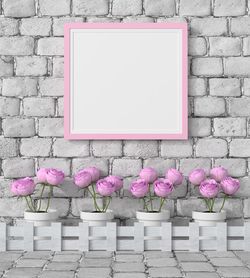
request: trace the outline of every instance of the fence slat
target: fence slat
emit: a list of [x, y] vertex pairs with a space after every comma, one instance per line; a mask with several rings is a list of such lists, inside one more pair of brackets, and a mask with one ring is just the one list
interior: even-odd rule
[[51, 226], [51, 250], [54, 251], [61, 251], [62, 247], [62, 227], [61, 223], [52, 223]]
[[172, 249], [172, 225], [169, 221], [169, 223], [162, 223], [161, 228], [161, 236], [162, 240], [161, 245], [161, 251], [171, 251]]
[[79, 250], [82, 251], [89, 251], [89, 227], [88, 223], [79, 223]]
[[116, 225], [117, 227], [116, 223], [115, 223], [109, 222], [111, 223], [107, 223], [107, 251], [116, 251], [117, 245], [117, 230]]
[[32, 222], [28, 222], [24, 224], [24, 250], [27, 251], [34, 251], [34, 224]]
[[134, 223], [134, 251], [140, 252], [144, 251], [144, 227], [143, 223]]
[[6, 251], [7, 235], [7, 227], [6, 223], [0, 223], [0, 251]]
[[250, 222], [245, 222], [244, 225], [243, 230], [244, 228], [244, 250], [246, 251], [250, 251]]
[[217, 223], [217, 251], [227, 251], [227, 223]]
[[193, 252], [195, 252], [199, 251], [199, 224], [197, 223], [189, 223], [189, 250]]

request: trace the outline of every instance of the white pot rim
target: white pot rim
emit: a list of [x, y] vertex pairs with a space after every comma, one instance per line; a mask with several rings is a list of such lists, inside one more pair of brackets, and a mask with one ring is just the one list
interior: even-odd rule
[[114, 212], [112, 210], [108, 210], [105, 212], [95, 212], [85, 211], [81, 211], [80, 214], [81, 219], [85, 220], [86, 221], [101, 221], [112, 220], [114, 217]]
[[54, 220], [58, 218], [58, 211], [55, 209], [49, 209], [48, 212], [37, 212], [25, 211], [24, 214], [24, 219], [27, 220], [36, 220], [43, 221]]
[[163, 210], [160, 212], [150, 212], [140, 211], [136, 211], [136, 217], [138, 220], [153, 221], [157, 221], [166, 220], [170, 218], [170, 211], [168, 210]]
[[193, 211], [192, 214], [193, 219], [200, 220], [225, 220], [226, 218], [226, 212], [227, 211], [223, 210], [220, 212], [207, 212]]

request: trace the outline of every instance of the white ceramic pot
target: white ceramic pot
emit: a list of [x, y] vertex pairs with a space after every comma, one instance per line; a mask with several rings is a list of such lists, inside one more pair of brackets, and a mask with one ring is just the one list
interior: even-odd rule
[[52, 222], [55, 222], [58, 218], [58, 211], [56, 210], [51, 209], [47, 211], [49, 212], [35, 212], [25, 211], [24, 214], [24, 219], [28, 222], [33, 222], [34, 224], [34, 226], [50, 226]]
[[84, 222], [89, 224], [89, 226], [106, 226], [107, 222], [112, 222], [112, 221], [114, 218], [114, 214], [112, 210], [108, 210], [105, 212], [89, 212], [81, 211], [80, 216], [80, 217], [82, 220]]
[[226, 218], [226, 211], [222, 210], [221, 212], [211, 212], [213, 213], [207, 212], [203, 212], [193, 211], [192, 213], [192, 217], [194, 221], [194, 222], [199, 223], [200, 226], [216, 226], [218, 222], [225, 222]]
[[168, 210], [163, 210], [160, 212], [149, 212], [137, 211], [136, 213], [136, 217], [138, 221], [139, 222], [144, 223], [144, 226], [161, 226], [161, 223], [164, 222], [168, 222], [170, 218], [170, 211]]

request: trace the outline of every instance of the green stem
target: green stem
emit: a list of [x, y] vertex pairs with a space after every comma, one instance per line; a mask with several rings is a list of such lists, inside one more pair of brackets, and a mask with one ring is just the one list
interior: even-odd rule
[[144, 210], [145, 208], [148, 213], [149, 210], [147, 204], [146, 198], [145, 197], [143, 198], [144, 204]]
[[41, 208], [42, 197], [44, 192], [45, 186], [47, 185], [43, 184], [41, 192], [39, 198], [39, 204], [37, 210], [39, 212]]
[[215, 198], [211, 199], [211, 211], [209, 212], [213, 212], [214, 202], [215, 204]]
[[106, 212], [109, 206], [111, 201], [111, 197], [108, 197], [108, 201], [105, 207], [103, 212]]
[[49, 191], [48, 199], [47, 204], [45, 211], [46, 213], [48, 210], [50, 205], [50, 201], [53, 193], [53, 186], [50, 186]]
[[151, 211], [153, 211], [153, 203], [152, 199], [151, 190], [150, 183], [149, 186], [149, 199], [150, 203]]
[[96, 194], [93, 183], [91, 186], [91, 187], [93, 191], [92, 193], [91, 191], [88, 186], [88, 191], [89, 191], [92, 197], [94, 202], [94, 206], [96, 211], [101, 211], [101, 210], [98, 205], [96, 199]]
[[31, 207], [27, 197], [26, 195], [25, 198], [27, 204], [30, 211], [33, 212], [33, 211], [32, 207]]
[[225, 203], [226, 200], [228, 196], [226, 194], [223, 199], [223, 202], [221, 207], [219, 211], [220, 213], [224, 207]]
[[36, 208], [30, 195], [28, 196], [30, 200], [30, 205], [32, 209], [33, 212], [36, 212]]
[[162, 207], [165, 201], [165, 199], [161, 197], [160, 207], [159, 208], [158, 212], [161, 212]]

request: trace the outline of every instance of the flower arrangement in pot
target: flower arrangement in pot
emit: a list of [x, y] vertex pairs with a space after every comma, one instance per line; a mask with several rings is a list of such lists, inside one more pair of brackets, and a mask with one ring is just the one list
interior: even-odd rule
[[[104, 178], [100, 178], [101, 174], [99, 169], [95, 167], [89, 167], [79, 171], [74, 177], [74, 181], [75, 185], [79, 187], [80, 189], [87, 190], [93, 200], [94, 207], [94, 211], [81, 211], [80, 216], [83, 222], [87, 222], [90, 226], [105, 226], [107, 222], [113, 221], [114, 215], [113, 211], [108, 209], [112, 198], [112, 194], [120, 190], [123, 185], [123, 181], [120, 177], [116, 176], [108, 176]], [[98, 199], [102, 199], [102, 205], [98, 204]]]
[[[53, 221], [57, 220], [58, 216], [57, 210], [50, 209], [50, 201], [53, 194], [53, 190], [55, 186], [59, 186], [64, 180], [64, 173], [59, 170], [51, 168], [42, 168], [37, 171], [37, 184], [33, 179], [29, 177], [24, 178], [13, 181], [11, 185], [11, 192], [19, 198], [25, 199], [28, 209], [24, 213], [24, 219], [29, 222], [33, 222], [35, 226], [45, 226], [49, 225]], [[48, 192], [47, 202], [43, 206], [43, 199], [46, 189]], [[35, 192], [38, 186], [40, 186], [40, 192], [37, 197], [33, 198]]]
[[[236, 193], [240, 187], [240, 183], [238, 179], [233, 178], [229, 176], [228, 172], [225, 168], [220, 166], [211, 169], [208, 178], [204, 169], [194, 169], [189, 175], [189, 181], [195, 186], [199, 186], [199, 191], [205, 203], [207, 210], [204, 212], [193, 211], [192, 216], [195, 222], [198, 222], [202, 226], [215, 226], [217, 222], [222, 222], [226, 220], [226, 212], [227, 211], [223, 210], [226, 200]], [[219, 195], [223, 195], [223, 200], [221, 205], [219, 209], [215, 211], [215, 200]]]
[[[155, 169], [150, 167], [148, 167], [141, 170], [139, 174], [139, 179], [133, 181], [130, 187], [130, 191], [133, 196], [143, 201], [143, 211], [136, 211], [136, 217], [139, 222], [143, 222], [145, 226], [160, 226], [162, 222], [167, 222], [170, 217], [170, 211], [162, 209], [165, 202], [167, 198], [174, 190], [176, 186], [182, 184], [184, 178], [181, 172], [173, 168], [169, 169], [166, 173], [165, 178], [158, 178], [158, 175]], [[154, 200], [159, 200], [159, 204], [157, 208], [154, 205]]]

